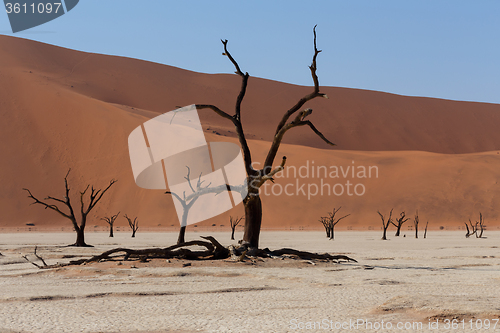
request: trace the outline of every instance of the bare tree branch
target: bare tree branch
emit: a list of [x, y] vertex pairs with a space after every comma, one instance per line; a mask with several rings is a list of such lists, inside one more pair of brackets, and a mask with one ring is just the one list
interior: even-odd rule
[[[274, 184], [274, 181], [273, 176], [277, 173], [282, 171], [283, 170], [287, 159], [286, 156], [283, 156], [281, 164], [276, 168], [263, 176], [261, 179], [262, 183], [263, 183], [268, 180], [271, 180]], [[264, 171], [265, 173], [265, 170]]]
[[[188, 170], [187, 172], [187, 176], [183, 178], [185, 178], [187, 180], [188, 184], [194, 194], [195, 191], [191, 183], [190, 176], [190, 170], [189, 166], [186, 166], [187, 170]], [[201, 178], [201, 175], [200, 176]]]
[[317, 67], [317, 62], [316, 64], [317, 55], [322, 51], [317, 49], [316, 40], [316, 24], [313, 29], [314, 39], [314, 53], [311, 65], [309, 66], [314, 84], [314, 88], [313, 92], [301, 98], [292, 108], [287, 111], [278, 125], [275, 133], [278, 134], [282, 127], [284, 127], [286, 123], [290, 117], [292, 115], [296, 112], [307, 102], [317, 97], [323, 97], [328, 98], [325, 94], [319, 92], [319, 80], [316, 73]]
[[293, 121], [281, 127], [277, 134], [275, 135], [270, 149], [264, 163], [264, 168], [267, 168], [272, 165], [277, 153], [282, 140], [286, 132], [291, 129], [295, 127], [304, 126], [309, 126], [313, 131], [316, 134], [325, 142], [330, 145], [335, 146], [335, 144], [330, 141], [308, 120], [303, 120], [312, 113], [312, 109], [307, 109], [299, 113]]
[[335, 144], [330, 141], [318, 130], [316, 128], [309, 120], [308, 121], [304, 121], [298, 124], [297, 126], [301, 126], [306, 125], [310, 127], [313, 131], [316, 134], [326, 143], [332, 146], [336, 146], [336, 144]]
[[234, 125], [235, 121], [235, 120], [232, 116], [221, 110], [217, 107], [213, 105], [195, 104], [197, 105], [195, 105], [197, 109], [210, 109], [220, 116], [229, 120], [233, 122]]
[[34, 253], [35, 256], [42, 262], [44, 266], [48, 266], [47, 265], [45, 261], [42, 257], [37, 254], [37, 246], [35, 246]]
[[249, 74], [247, 73], [243, 74], [243, 73], [240, 69], [239, 65], [231, 55], [227, 49], [227, 45], [228, 41], [226, 40], [221, 40], [224, 46], [224, 51], [223, 55], [227, 56], [236, 68], [236, 74], [237, 74], [242, 77], [242, 83], [239, 95], [238, 95], [235, 108], [235, 116], [234, 116], [236, 120], [241, 121], [240, 115], [241, 109], [241, 104], [246, 92], [247, 82], [248, 82]]
[[38, 263], [32, 262], [32, 261], [28, 259], [27, 255], [22, 256], [24, 259], [30, 263], [38, 268], [43, 269], [43, 268], [47, 268], [49, 267], [43, 258], [37, 254], [37, 246], [35, 246], [34, 253], [35, 257], [38, 259], [42, 262], [43, 266], [36, 264]]
[[55, 205], [51, 205], [44, 202], [38, 199], [33, 195], [29, 189], [25, 188], [22, 189], [26, 191], [30, 194], [27, 196], [35, 201], [31, 204], [40, 204], [44, 206], [46, 210], [48, 208], [53, 210], [60, 214], [66, 218], [71, 219], [71, 217], [63, 212]]
[[340, 223], [340, 219], [341, 220], [351, 215], [349, 214], [347, 215], [346, 215], [338, 219], [334, 224], [335, 226], [339, 221]]
[[[91, 197], [91, 202], [88, 207], [87, 212], [88, 213], [92, 210], [101, 199], [102, 197], [106, 192], [113, 184], [117, 182], [117, 180], [113, 179], [112, 179], [107, 187], [101, 192], [101, 190], [98, 190], [95, 194], [95, 196]], [[99, 193], [100, 191], [100, 195]]]
[[44, 199], [47, 200], [52, 200], [60, 202], [64, 204], [66, 204], [66, 201], [64, 201], [60, 199], [54, 197], [48, 196]]
[[104, 217], [100, 219], [103, 220], [109, 224], [112, 225], [118, 216], [119, 216], [120, 212], [116, 213], [118, 214], [113, 215], [110, 217]]

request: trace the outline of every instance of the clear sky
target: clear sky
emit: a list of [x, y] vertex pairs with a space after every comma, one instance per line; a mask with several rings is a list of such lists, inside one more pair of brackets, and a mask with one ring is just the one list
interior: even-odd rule
[[254, 76], [301, 85], [313, 85], [308, 68], [312, 55], [312, 28], [317, 23], [318, 47], [323, 50], [318, 59], [318, 73], [321, 85], [348, 87], [375, 90], [407, 95], [500, 103], [500, 0], [467, 1], [455, 0], [285, 0], [222, 1], [119, 0], [81, 0], [74, 9], [56, 20], [23, 32], [12, 34], [6, 13], [0, 13], [0, 33], [84, 51], [138, 58], [205, 73], [231, 73], [235, 70], [222, 53], [221, 38], [229, 40], [229, 49], [243, 70]]

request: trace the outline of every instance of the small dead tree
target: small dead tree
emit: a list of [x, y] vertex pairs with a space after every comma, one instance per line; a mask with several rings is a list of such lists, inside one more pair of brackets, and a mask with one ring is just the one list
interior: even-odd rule
[[[464, 223], [466, 227], [467, 231], [465, 237], [468, 238], [473, 235], [475, 235], [477, 239], [478, 238], [483, 238], [483, 234], [485, 229], [484, 220], [481, 212], [480, 214], [480, 218], [474, 225], [471, 220], [470, 218], [469, 221], [469, 226], [465, 221]], [[470, 229], [469, 227], [470, 224]]]
[[189, 211], [200, 197], [210, 194], [213, 195], [217, 195], [225, 191], [232, 191], [242, 193], [246, 188], [246, 184], [238, 185], [222, 185], [210, 187], [211, 183], [205, 186], [203, 185], [204, 181], [201, 180], [202, 174], [200, 173], [195, 187], [192, 185], [190, 177], [190, 169], [187, 165], [187, 176], [183, 178], [186, 179], [192, 194], [187, 195], [184, 190], [182, 194], [169, 191], [165, 192], [165, 194], [170, 194], [179, 201], [182, 206], [183, 212], [180, 222], [181, 226], [179, 233], [177, 244], [185, 243], [185, 234], [188, 218]]
[[328, 212], [329, 216], [327, 217], [329, 230], [329, 235], [330, 233], [329, 239], [332, 240], [334, 239], [334, 227], [343, 219], [351, 215], [349, 214], [344, 216], [337, 219], [335, 219], [335, 216], [337, 212], [342, 208], [340, 207], [337, 209], [333, 208], [332, 212]]
[[114, 237], [113, 230], [113, 226], [116, 219], [119, 216], [120, 212], [116, 213], [118, 214], [113, 215], [110, 217], [104, 217], [100, 219], [106, 221], [106, 223], [108, 223], [110, 229], [109, 230], [109, 237]]
[[386, 233], [387, 235], [387, 230], [389, 226], [392, 222], [392, 215], [393, 209], [391, 209], [391, 210], [388, 218], [386, 222], [384, 215], [381, 214], [379, 210], [378, 213], [380, 216], [382, 220], [383, 226], [383, 233], [382, 240], [387, 240]]
[[419, 220], [418, 211], [417, 209], [414, 220], [415, 234], [415, 238], [418, 238], [418, 230]]
[[201, 195], [206, 194], [203, 190], [207, 189], [211, 185], [203, 186], [202, 185], [204, 181], [201, 181], [201, 172], [196, 185], [196, 189], [192, 186], [190, 176], [190, 168], [186, 165], [187, 171], [187, 175], [188, 176], [184, 177], [187, 181], [192, 192], [191, 195], [186, 196], [186, 192], [182, 193], [182, 197], [176, 193], [169, 191], [165, 192], [166, 194], [170, 194], [180, 202], [183, 208], [183, 213], [181, 221], [181, 226], [178, 237], [177, 244], [181, 244], [185, 243], [185, 234], [186, 230], [189, 211]]
[[470, 230], [468, 224], [465, 222], [464, 221], [467, 231], [465, 237], [468, 238], [473, 235], [476, 235], [477, 238], [477, 228], [476, 230], [477, 224], [475, 226], [469, 218]]
[[467, 229], [465, 237], [467, 238], [470, 237], [471, 234], [470, 231], [468, 224], [465, 222], [464, 223], [466, 227], [466, 231]]
[[[80, 221], [77, 223], [77, 217], [70, 198], [70, 189], [68, 183], [68, 176], [71, 170], [69, 169], [64, 179], [65, 183], [65, 194], [64, 199], [48, 196], [44, 199], [45, 201], [40, 200], [33, 195], [29, 189], [23, 188], [29, 195], [27, 196], [35, 201], [31, 204], [39, 204], [45, 207], [45, 209], [49, 209], [53, 210], [71, 221], [74, 229], [77, 234], [76, 242], [69, 246], [90, 247], [85, 242], [84, 235], [84, 231], [86, 224], [88, 215], [92, 209], [94, 209], [97, 204], [108, 190], [117, 180], [112, 179], [109, 184], [104, 190], [100, 189], [96, 190], [94, 186], [88, 185], [83, 192], [80, 192]], [[58, 202], [66, 206], [69, 212], [64, 212], [55, 204], [44, 202], [48, 200]], [[86, 206], [84, 202], [84, 197], [90, 187], [91, 191], [89, 194], [89, 201]]]
[[331, 230], [330, 227], [329, 218], [327, 217], [321, 217], [319, 220], [323, 225], [325, 229], [326, 233], [326, 237], [328, 238], [332, 237], [330, 235]]
[[127, 216], [127, 214], [124, 215], [124, 216], [128, 221], [130, 227], [132, 231], [132, 236], [130, 237], [134, 238], [137, 230], [138, 230], [138, 222], [137, 217], [133, 218], [135, 219], [133, 220]]
[[235, 240], [234, 235], [236, 227], [244, 218], [242, 215], [242, 217], [238, 217], [234, 218], [231, 216], [230, 217], [230, 224], [232, 232], [231, 235], [231, 240]]
[[[476, 221], [476, 237], [479, 238], [483, 238], [483, 233], [485, 228], [484, 224], [484, 220], [481, 212], [480, 215], [480, 219], [477, 223]], [[477, 234], [478, 226], [477, 228], [478, 223], [479, 224], [480, 231], [478, 236]]]
[[391, 224], [395, 226], [397, 229], [395, 236], [397, 237], [400, 236], [400, 233], [402, 225], [410, 219], [408, 217], [407, 219], [404, 211], [400, 214], [400, 217], [396, 219], [397, 224], [392, 221], [391, 220]]
[[426, 238], [427, 232], [429, 221], [427, 221], [426, 226], [424, 232], [424, 240]]

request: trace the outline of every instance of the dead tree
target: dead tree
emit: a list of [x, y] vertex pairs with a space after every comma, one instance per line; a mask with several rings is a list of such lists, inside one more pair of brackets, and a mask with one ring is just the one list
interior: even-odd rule
[[392, 222], [392, 215], [393, 209], [391, 209], [388, 219], [386, 221], [384, 216], [378, 211], [378, 213], [380, 216], [382, 220], [383, 226], [383, 233], [382, 240], [387, 240], [386, 233], [387, 235], [387, 230], [389, 226]]
[[465, 221], [464, 223], [466, 227], [466, 231], [467, 229], [465, 237], [468, 238], [471, 236], [471, 233], [468, 225]]
[[[466, 238], [468, 238], [473, 235], [475, 235], [477, 239], [478, 238], [483, 238], [483, 233], [485, 229], [484, 220], [481, 212], [480, 214], [480, 218], [474, 225], [471, 220], [470, 218], [469, 221], [469, 226], [465, 221], [464, 223], [467, 229]], [[469, 227], [470, 224], [470, 229]]]
[[[484, 224], [484, 220], [481, 212], [480, 214], [480, 218], [478, 222], [476, 222], [476, 237], [479, 238], [483, 238], [483, 233], [485, 228]], [[477, 234], [478, 226], [477, 228], [478, 223], [480, 230], [479, 235]]]
[[130, 237], [134, 238], [137, 230], [138, 230], [138, 222], [137, 217], [133, 218], [135, 219], [133, 220], [127, 216], [127, 214], [124, 215], [124, 216], [128, 221], [130, 227], [132, 231], [132, 236]]
[[[190, 176], [190, 168], [186, 165], [187, 171], [187, 175], [188, 176], [184, 177], [187, 181], [192, 192], [190, 195], [186, 196], [186, 194], [184, 191], [181, 195], [170, 191], [165, 192], [166, 194], [170, 194], [180, 202], [182, 206], [183, 210], [183, 214], [180, 222], [181, 225], [178, 237], [177, 244], [185, 243], [185, 234], [186, 230], [189, 211], [193, 206], [200, 196], [210, 193], [209, 191], [205, 191], [209, 188], [210, 184], [206, 186], [202, 186], [203, 182], [205, 181], [201, 181], [201, 172], [196, 185], [196, 188], [192, 186]], [[228, 187], [224, 184], [223, 189], [225, 189]]]
[[415, 238], [419, 239], [418, 238], [418, 230], [419, 220], [418, 211], [417, 209], [414, 220], [415, 234]]
[[337, 219], [335, 219], [335, 216], [337, 212], [342, 208], [340, 207], [337, 209], [333, 208], [332, 212], [328, 212], [329, 216], [327, 217], [329, 230], [329, 235], [330, 233], [329, 239], [332, 240], [334, 239], [334, 227], [343, 219], [351, 215], [349, 214], [344, 216]]
[[230, 224], [232, 232], [231, 235], [231, 240], [235, 240], [234, 235], [236, 227], [244, 218], [243, 216], [241, 217], [237, 217], [233, 219], [232, 215], [231, 217], [230, 215]]
[[114, 237], [113, 230], [113, 226], [116, 219], [119, 216], [120, 212], [116, 213], [118, 214], [113, 215], [110, 217], [104, 217], [100, 219], [103, 220], [107, 222], [109, 226], [109, 237]]
[[469, 218], [470, 230], [469, 227], [466, 222], [465, 225], [467, 230], [466, 237], [467, 238], [468, 238], [473, 235], [476, 235], [477, 238], [477, 224], [476, 222], [475, 226]]
[[400, 233], [402, 225], [410, 219], [408, 217], [407, 219], [404, 211], [400, 214], [400, 217], [396, 219], [397, 224], [392, 221], [391, 220], [391, 224], [395, 226], [397, 229], [395, 236], [397, 237], [400, 236]]
[[279, 147], [286, 132], [293, 128], [298, 127], [307, 126], [325, 142], [330, 145], [334, 145], [314, 126], [312, 122], [305, 119], [312, 113], [312, 109], [305, 109], [300, 111], [306, 102], [319, 97], [328, 98], [325, 94], [320, 92], [319, 85], [319, 81], [316, 72], [317, 68], [316, 59], [318, 55], [321, 51], [317, 49], [316, 42], [316, 26], [313, 30], [314, 38], [314, 52], [311, 65], [309, 66], [314, 84], [313, 91], [299, 99], [288, 111], [284, 112], [283, 116], [276, 129], [272, 143], [267, 155], [262, 169], [258, 170], [253, 168], [253, 162], [251, 154], [243, 129], [241, 118], [241, 105], [246, 92], [249, 74], [242, 72], [238, 64], [229, 52], [227, 48], [228, 40], [222, 40], [224, 51], [223, 55], [227, 56], [236, 69], [236, 74], [241, 77], [241, 88], [236, 100], [235, 111], [233, 115], [226, 112], [213, 105], [195, 105], [199, 109], [210, 109], [220, 116], [233, 123], [242, 150], [247, 178], [247, 189], [248, 193], [243, 202], [245, 210], [245, 225], [242, 245], [251, 248], [258, 248], [262, 217], [262, 205], [260, 195], [260, 187], [268, 180], [272, 181], [275, 174], [283, 170], [286, 162], [286, 157], [282, 157], [281, 165], [273, 170], [273, 166]]
[[426, 226], [424, 232], [424, 240], [426, 238], [427, 232], [429, 221], [427, 221]]
[[319, 221], [322, 223], [325, 229], [326, 233], [326, 237], [329, 238], [330, 238], [330, 231], [331, 231], [330, 227], [329, 218], [327, 217], [321, 217]]
[[[86, 224], [88, 215], [90, 212], [102, 198], [107, 191], [117, 180], [112, 179], [109, 184], [104, 190], [100, 189], [96, 190], [94, 186], [88, 185], [83, 192], [80, 192], [80, 221], [78, 222], [73, 206], [70, 199], [70, 190], [67, 179], [71, 169], [69, 169], [64, 179], [65, 183], [65, 194], [64, 199], [48, 196], [42, 201], [34, 196], [29, 189], [22, 189], [28, 192], [28, 197], [34, 200], [33, 204], [39, 204], [45, 207], [45, 209], [49, 209], [53, 210], [71, 221], [74, 229], [77, 234], [76, 242], [70, 246], [86, 247], [90, 246], [85, 243], [84, 235], [84, 231]], [[48, 200], [58, 202], [66, 206], [68, 211], [69, 212], [64, 212], [55, 204], [44, 202]], [[91, 189], [89, 196], [88, 205], [85, 205], [84, 201], [84, 197], [90, 187]]]
[[186, 179], [192, 194], [186, 195], [185, 190], [182, 194], [169, 191], [165, 192], [166, 194], [170, 194], [179, 201], [182, 206], [183, 214], [180, 221], [181, 225], [178, 238], [177, 244], [181, 244], [185, 242], [185, 233], [188, 219], [189, 211], [200, 197], [204, 195], [217, 195], [227, 190], [242, 193], [244, 189], [243, 185], [223, 185], [212, 187], [210, 187], [211, 183], [205, 186], [203, 185], [204, 181], [200, 180], [202, 175], [200, 172], [195, 188], [192, 184], [190, 177], [190, 169], [187, 165], [187, 176], [183, 178]]

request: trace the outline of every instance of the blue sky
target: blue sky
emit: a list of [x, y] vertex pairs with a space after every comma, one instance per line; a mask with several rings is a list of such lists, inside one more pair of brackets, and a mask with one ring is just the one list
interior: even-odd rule
[[24, 32], [12, 34], [6, 13], [0, 13], [0, 34], [11, 35], [84, 51], [138, 58], [205, 73], [231, 73], [235, 70], [222, 53], [221, 37], [229, 40], [229, 50], [238, 61], [242, 69], [253, 76], [302, 85], [312, 85], [308, 67], [312, 54], [312, 28], [317, 23], [318, 47], [323, 50], [318, 59], [318, 72], [321, 85], [348, 87], [390, 92], [405, 95], [500, 103], [500, 0], [471, 1], [449, 0], [376, 0], [249, 1], [81, 0], [71, 12], [53, 21]]

